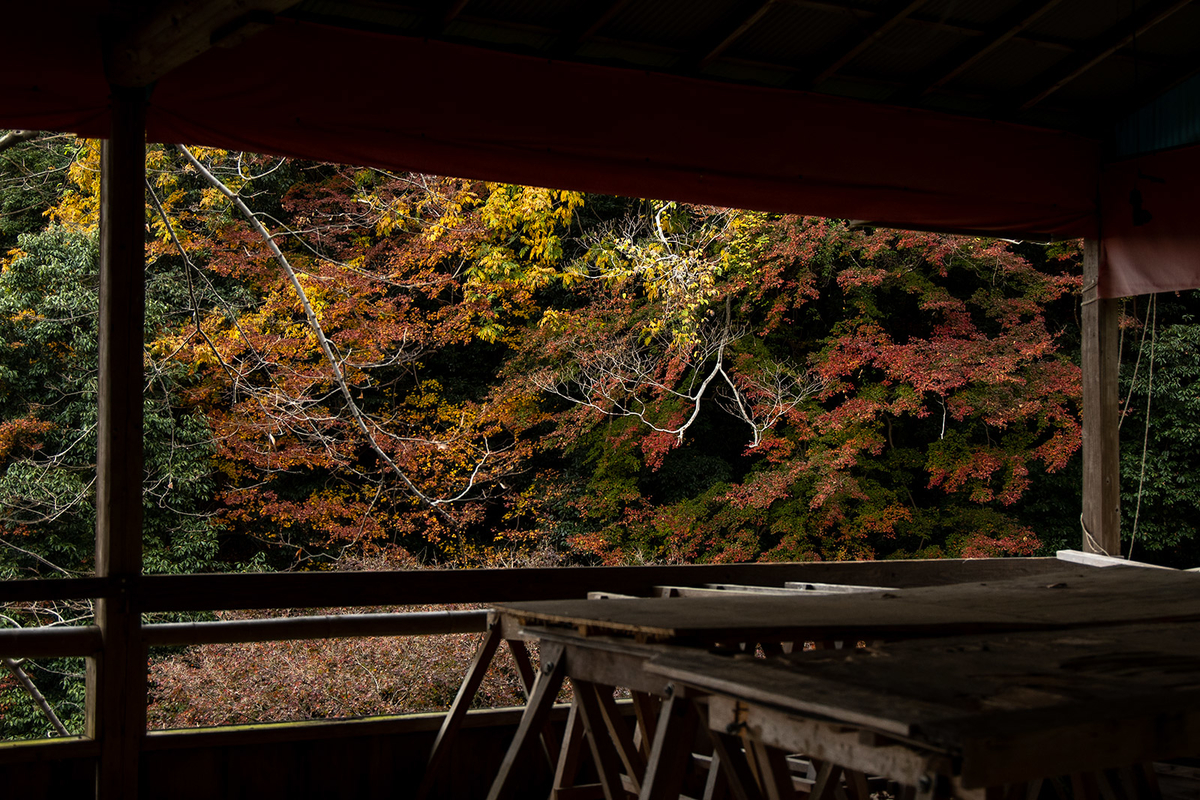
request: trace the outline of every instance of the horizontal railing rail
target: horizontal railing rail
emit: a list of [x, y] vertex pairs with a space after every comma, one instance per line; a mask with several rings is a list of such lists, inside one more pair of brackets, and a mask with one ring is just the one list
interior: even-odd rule
[[332, 572], [191, 574], [183, 575], [146, 575], [131, 579], [29, 579], [0, 581], [0, 603], [95, 598], [124, 598], [141, 612], [219, 611], [226, 610], [474, 603], [585, 597], [592, 590], [648, 596], [656, 585], [700, 585], [708, 583], [737, 583], [753, 585], [780, 585], [789, 580], [904, 588], [1019, 576], [1063, 569], [1063, 562], [1050, 557], [999, 559], [935, 559], [919, 561], [885, 561], [717, 564], [697, 565], [568, 567]]
[[100, 743], [85, 736], [72, 736], [53, 739], [46, 739], [0, 742], [0, 764], [29, 762], [34, 761], [57, 761], [80, 758], [93, 758], [99, 755]]
[[[798, 581], [904, 588], [1043, 573], [1064, 568], [1056, 558], [1015, 559], [840, 562], [445, 570], [431, 569], [371, 572], [151, 575], [121, 580], [91, 578], [0, 581], [0, 602], [31, 602], [102, 597], [122, 600], [141, 612], [167, 612], [474, 604], [526, 600], [580, 598], [592, 591], [647, 596], [663, 585], [734, 584], [772, 586]], [[142, 642], [148, 646], [273, 641], [343, 637], [425, 635], [479, 632], [486, 628], [486, 610], [351, 614], [141, 625]], [[93, 626], [0, 629], [0, 657], [92, 656], [103, 647], [99, 629]]]
[[[1047, 574], [1065, 568], [1056, 558], [1019, 558], [1015, 559], [793, 563], [446, 570], [429, 569], [379, 572], [149, 575], [125, 579], [75, 578], [0, 581], [0, 604], [107, 598], [142, 613], [460, 605], [586, 597], [590, 591], [650, 597], [659, 586], [738, 584], [749, 586], [781, 586], [790, 581], [904, 588]], [[136, 647], [167, 646], [382, 636], [414, 636], [479, 633], [488, 629], [487, 609], [447, 609], [386, 613], [354, 613], [177, 623], [147, 623], [136, 627]], [[0, 657], [91, 657], [101, 655], [105, 643], [99, 627], [88, 626], [0, 629]], [[0, 760], [52, 760], [68, 757], [92, 757], [98, 745], [88, 739], [69, 738], [2, 744]]]
[[[170, 646], [386, 636], [418, 636], [479, 633], [487, 630], [488, 610], [480, 609], [379, 614], [320, 615], [277, 618], [153, 624], [141, 626], [142, 640], [146, 646]], [[0, 657], [21, 658], [91, 656], [100, 651], [102, 644], [101, 630], [94, 626], [0, 629]]]
[[1063, 563], [1054, 558], [989, 560], [931, 560], [915, 562], [847, 562], [769, 563], [616, 567], [570, 567], [372, 572], [279, 573], [156, 575], [142, 577], [131, 590], [141, 611], [182, 611], [474, 603], [582, 598], [595, 589], [634, 595], [650, 595], [659, 584], [742, 583], [774, 586], [793, 581], [894, 586], [900, 588], [1019, 576], [1063, 569]]
[[0, 629], [0, 657], [40, 658], [93, 656], [101, 650], [103, 644], [100, 629], [94, 626], [50, 626], [37, 628], [12, 628]]
[[144, 642], [149, 646], [260, 642], [293, 640], [390, 636], [414, 636], [479, 633], [487, 630], [488, 611], [484, 610], [465, 610], [375, 614], [354, 614], [180, 623], [151, 624], [142, 628]]
[[80, 578], [65, 578], [0, 580], [0, 603], [81, 600], [114, 597], [120, 592], [122, 587], [117, 580], [110, 578], [84, 577]]

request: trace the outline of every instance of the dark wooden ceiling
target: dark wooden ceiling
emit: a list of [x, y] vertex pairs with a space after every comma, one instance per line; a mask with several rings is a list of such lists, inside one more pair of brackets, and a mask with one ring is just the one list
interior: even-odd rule
[[427, 38], [564, 60], [628, 67], [713, 80], [804, 90], [873, 102], [1034, 124], [1104, 139], [1113, 124], [1200, 71], [1200, 3], [1184, 0], [452, 0], [425, 3], [385, 0], [304, 0], [281, 15], [336, 26]]

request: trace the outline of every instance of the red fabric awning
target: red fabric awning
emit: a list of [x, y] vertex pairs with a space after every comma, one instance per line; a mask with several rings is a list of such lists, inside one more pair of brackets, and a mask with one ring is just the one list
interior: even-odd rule
[[1200, 287], [1200, 145], [1105, 166], [1102, 180], [1102, 267], [1099, 290], [1101, 297], [1117, 297]]
[[[153, 94], [147, 124], [154, 139], [191, 142], [376, 166], [719, 205], [873, 220], [882, 223], [997, 232], [1027, 231], [1068, 236], [1094, 235], [1097, 144], [1087, 139], [1025, 127], [871, 105], [812, 94], [742, 86], [497, 53], [448, 43], [396, 38], [294, 23], [276, 26], [253, 41], [253, 65], [227, 51], [212, 50], [162, 81]], [[295, 52], [321, 53], [319, 57], [296, 59]]]

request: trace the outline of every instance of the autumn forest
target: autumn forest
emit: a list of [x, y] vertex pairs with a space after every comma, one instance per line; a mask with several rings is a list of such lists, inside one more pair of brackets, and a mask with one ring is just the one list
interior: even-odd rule
[[[207, 149], [152, 145], [146, 150], [145, 509], [146, 569], [161, 572], [965, 557], [1036, 555], [1078, 545], [1080, 496], [1079, 242], [1036, 243], [887, 230], [849, 221], [778, 215], [297, 161]], [[0, 576], [22, 578], [87, 575], [93, 558], [97, 334], [98, 143], [50, 135], [7, 140], [0, 159]], [[158, 727], [434, 708], [450, 697], [471, 641], [449, 640], [403, 654], [363, 641], [314, 648], [294, 643], [159, 653], [151, 664], [151, 720]], [[1200, 470], [1192, 454], [1200, 436], [1200, 296], [1185, 294], [1125, 300], [1121, 336], [1123, 546], [1143, 560], [1196, 566]], [[0, 670], [0, 739], [54, 733], [18, 676], [38, 684], [68, 730], [80, 719], [78, 665], [63, 659]], [[1, 625], [82, 624], [88, 607], [11, 605], [0, 611]], [[518, 691], [501, 677], [488, 698], [498, 704]], [[223, 679], [254, 688], [223, 698], [214, 687]]]

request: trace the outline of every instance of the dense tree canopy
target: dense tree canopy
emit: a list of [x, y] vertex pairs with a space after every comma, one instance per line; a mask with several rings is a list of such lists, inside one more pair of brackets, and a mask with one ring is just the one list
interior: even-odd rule
[[[877, 229], [841, 222], [291, 161], [239, 153], [153, 146], [147, 152], [146, 533], [148, 571], [319, 569], [423, 563], [506, 563], [529, 559], [597, 563], [1028, 555], [1077, 542], [1079, 506], [1078, 248]], [[91, 569], [95, 434], [97, 145], [58, 137], [26, 140], [0, 153], [0, 469], [0, 576], [84, 575]], [[1191, 294], [1127, 304], [1123, 472], [1127, 531], [1137, 517], [1137, 551], [1148, 559], [1186, 561], [1195, 555], [1196, 468], [1190, 455], [1199, 413], [1196, 299]], [[7, 609], [6, 624], [59, 624], [86, 617], [88, 609], [30, 607]], [[163, 665], [162, 696], [180, 720], [208, 718], [177, 693], [183, 671]], [[0, 687], [0, 714], [7, 720], [36, 718], [10, 681]], [[69, 686], [47, 674], [39, 679], [65, 696]]]

